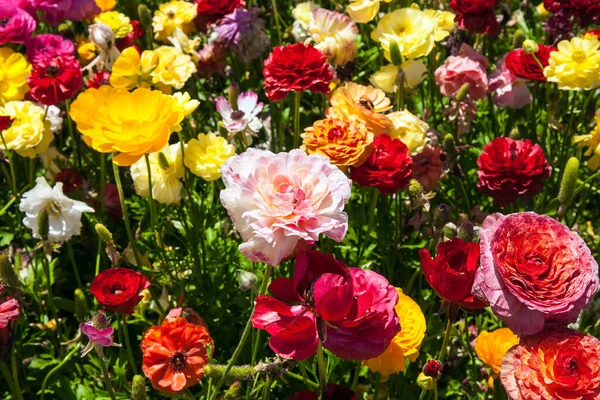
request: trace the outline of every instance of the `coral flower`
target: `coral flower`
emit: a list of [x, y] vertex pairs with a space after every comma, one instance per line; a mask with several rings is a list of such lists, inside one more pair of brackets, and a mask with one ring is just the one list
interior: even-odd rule
[[482, 363], [492, 370], [492, 377], [496, 378], [499, 376], [502, 365], [502, 360], [507, 351], [519, 343], [519, 337], [514, 334], [509, 328], [500, 328], [491, 332], [481, 331], [475, 340], [474, 347], [476, 352]]
[[544, 331], [538, 335], [522, 338], [521, 343], [507, 352], [502, 363], [501, 380], [511, 400], [526, 400], [530, 399], [551, 400], [595, 400], [600, 398], [600, 340], [590, 335], [568, 329], [562, 329]]
[[22, 100], [29, 89], [26, 81], [32, 67], [23, 55], [15, 52], [9, 48], [0, 48], [0, 82], [3, 82], [0, 86], [0, 107], [10, 101], [18, 100]]
[[265, 78], [264, 85], [265, 92], [271, 101], [283, 100], [290, 91], [308, 91], [326, 94], [330, 92], [329, 85], [333, 77], [332, 69], [326, 61], [327, 57], [311, 45], [300, 43], [295, 44], [275, 47], [265, 62], [263, 73]]
[[194, 174], [200, 177], [206, 181], [215, 181], [221, 177], [221, 168], [227, 160], [235, 155], [235, 147], [228, 142], [225, 138], [217, 136], [212, 132], [207, 134], [199, 134], [197, 139], [192, 139], [186, 144], [185, 149], [184, 164]]
[[308, 155], [299, 149], [275, 154], [268, 151], [251, 148], [240, 155], [230, 158], [221, 169], [225, 189], [221, 191], [220, 198], [234, 225], [244, 241], [238, 248], [251, 261], [261, 261], [277, 267], [284, 258], [291, 256], [297, 248], [314, 244], [322, 233], [340, 243], [347, 232], [348, 224], [348, 216], [343, 210], [350, 197], [351, 184], [347, 177], [325, 157], [317, 154]]
[[58, 102], [70, 99], [83, 88], [83, 78], [79, 62], [73, 57], [66, 57], [57, 56], [45, 58], [35, 64], [30, 76], [27, 78], [27, 82], [30, 87], [29, 93], [34, 100], [45, 105], [56, 105]]
[[308, 31], [312, 39], [316, 43], [315, 47], [323, 54], [328, 57], [329, 61], [339, 65], [344, 65], [355, 58], [358, 51], [355, 42], [355, 38], [358, 33], [358, 29], [356, 25], [348, 16], [322, 8], [319, 8], [312, 11], [308, 27]]
[[575, 321], [581, 310], [589, 305], [598, 288], [598, 265], [584, 241], [566, 226], [549, 217], [528, 212], [504, 215], [498, 213], [488, 216], [484, 221], [480, 232], [481, 242], [481, 266], [477, 270], [473, 287], [473, 294], [481, 300], [489, 303], [494, 313], [517, 335], [532, 335], [542, 330], [547, 323], [558, 322], [565, 324]]
[[476, 33], [484, 33], [491, 36], [495, 36], [499, 34], [500, 27], [494, 12], [494, 8], [502, 0], [450, 0], [450, 8], [457, 13], [456, 20], [457, 26], [461, 29]]
[[544, 70], [544, 74], [549, 82], [554, 82], [558, 84], [559, 89], [568, 90], [591, 90], [600, 87], [600, 43], [598, 38], [584, 39], [576, 37], [570, 41], [564, 40], [558, 43], [556, 51], [551, 52], [548, 66]]
[[142, 274], [127, 268], [110, 268], [99, 273], [92, 281], [90, 287], [90, 291], [95, 297], [98, 302], [110, 311], [126, 314], [132, 314], [135, 306], [141, 301], [143, 297], [140, 293], [150, 286], [150, 281]]
[[171, 96], [165, 95], [158, 91], [139, 88], [132, 92], [107, 86], [103, 86], [98, 89], [89, 89], [79, 95], [71, 106], [70, 114], [88, 145], [96, 150], [104, 153], [119, 152], [112, 160], [118, 165], [128, 166], [140, 159], [143, 155], [161, 150], [167, 143], [172, 132], [180, 130], [180, 123], [184, 117], [177, 106], [177, 102]]
[[532, 55], [528, 54], [522, 49], [517, 49], [510, 51], [507, 55], [505, 60], [506, 66], [514, 75], [520, 78], [528, 80], [545, 81], [546, 79], [544, 75], [543, 69], [548, 66], [551, 52], [558, 50], [552, 46], [538, 45], [539, 49], [535, 54], [536, 60]]
[[597, 170], [600, 165], [600, 115], [596, 115], [595, 120], [596, 124], [594, 128], [589, 134], [581, 135], [575, 135], [573, 138], [573, 143], [579, 143], [578, 147], [588, 147], [584, 155], [589, 157], [590, 155], [591, 157], [588, 162], [588, 167], [593, 170]]
[[208, 331], [205, 327], [188, 322], [185, 318], [168, 318], [159, 326], [154, 326], [148, 329], [142, 339], [141, 347], [143, 355], [142, 370], [151, 382], [154, 388], [161, 392], [168, 393], [176, 393], [197, 384], [204, 375], [204, 367], [208, 362], [213, 343]]
[[0, 46], [9, 43], [24, 43], [31, 35], [36, 27], [36, 21], [28, 12], [20, 8], [12, 9], [4, 6], [0, 6]]
[[25, 42], [27, 60], [35, 65], [44, 59], [56, 57], [73, 57], [75, 50], [73, 42], [62, 37], [63, 36], [52, 34], [41, 34], [29, 39]]
[[422, 342], [425, 336], [426, 326], [426, 320], [418, 304], [408, 296], [404, 294], [401, 289], [397, 288], [399, 298], [395, 308], [396, 313], [399, 318], [401, 328], [392, 341], [390, 345], [383, 354], [375, 358], [364, 361], [363, 364], [369, 367], [370, 370], [377, 372], [385, 376], [405, 371], [407, 364], [407, 360], [413, 362], [417, 360], [419, 356], [419, 351]]

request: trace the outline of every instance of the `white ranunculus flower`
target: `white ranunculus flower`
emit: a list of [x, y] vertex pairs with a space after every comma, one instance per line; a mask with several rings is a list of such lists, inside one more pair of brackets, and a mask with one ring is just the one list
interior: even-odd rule
[[50, 130], [54, 133], [61, 131], [63, 122], [63, 118], [61, 116], [61, 110], [57, 107], [53, 105], [48, 106], [44, 106], [46, 111], [46, 115], [45, 120], [51, 123], [51, 127], [50, 125]]
[[73, 235], [79, 235], [82, 227], [81, 218], [83, 212], [94, 212], [94, 209], [83, 202], [70, 199], [63, 194], [62, 183], [59, 182], [52, 188], [43, 177], [38, 177], [36, 186], [32, 189], [24, 193], [19, 206], [20, 210], [26, 213], [26, 217], [23, 220], [24, 225], [33, 230], [33, 238], [41, 238], [38, 232], [37, 221], [38, 216], [43, 210], [47, 211], [49, 219], [49, 231], [48, 240], [52, 242], [57, 242], [69, 240]]

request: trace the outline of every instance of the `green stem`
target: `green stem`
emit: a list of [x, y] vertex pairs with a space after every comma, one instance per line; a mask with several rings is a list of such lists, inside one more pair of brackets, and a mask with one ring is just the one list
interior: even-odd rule
[[51, 377], [67, 363], [75, 353], [79, 351], [79, 346], [77, 345], [73, 347], [73, 348], [59, 364], [51, 370], [49, 372], [44, 379], [42, 386], [41, 393], [41, 400], [44, 400], [45, 392], [46, 388]]
[[11, 363], [12, 373], [17, 400], [23, 400], [23, 398], [21, 390], [19, 381], [17, 365], [16, 360], [16, 351], [14, 351], [11, 358]]
[[395, 95], [395, 103], [397, 111], [402, 111], [404, 108], [404, 84], [405, 76], [404, 72], [401, 67], [398, 67], [398, 72], [397, 81], [398, 83]]
[[378, 400], [379, 396], [380, 389], [381, 385], [381, 375], [380, 373], [376, 373], [375, 389], [374, 393], [373, 400]]
[[324, 354], [321, 342], [319, 341], [316, 354], [317, 358], [318, 368], [319, 372], [320, 390], [320, 400], [326, 400], [327, 392], [327, 383], [326, 370], [326, 366], [324, 358]]
[[282, 38], [280, 22], [279, 20], [280, 18], [277, 7], [277, 0], [272, 0], [273, 15], [274, 15], [275, 22], [278, 36], [278, 43], [281, 44], [282, 42]]
[[297, 148], [299, 146], [300, 138], [300, 107], [301, 97], [302, 91], [295, 91], [294, 94], [295, 95], [294, 102], [294, 135], [293, 148]]
[[[50, 309], [53, 317], [56, 321], [57, 327], [59, 326], [57, 314], [56, 309], [54, 305], [53, 299], [52, 284], [50, 276], [50, 268], [49, 261], [45, 253], [42, 252], [42, 262], [43, 268], [47, 283], [47, 290], [48, 302], [49, 302], [48, 306]], [[43, 252], [43, 247], [42, 250]]]
[[16, 399], [20, 399], [22, 400], [22, 395], [20, 398], [20, 393], [17, 393], [14, 383], [9, 370], [7, 366], [5, 361], [0, 361], [0, 369], [5, 380], [6, 381], [10, 391], [13, 393], [13, 397]]
[[78, 287], [82, 290], [83, 290], [83, 286], [80, 277], [77, 265], [75, 260], [73, 251], [72, 246], [70, 241], [67, 241], [67, 247], [70, 260], [74, 274]]
[[355, 370], [351, 387], [351, 388], [354, 392], [357, 386], [360, 373], [360, 372], [362, 368], [362, 361], [358, 361]]
[[99, 358], [103, 373], [106, 387], [107, 390], [111, 399], [112, 400], [116, 400], [116, 399], [112, 385], [109, 375], [108, 368], [106, 363], [102, 357], [97, 357]]
[[119, 318], [119, 323], [123, 331], [123, 335], [124, 337], [130, 364], [132, 368], [134, 375], [137, 375], [138, 373], [137, 367], [133, 355], [127, 324], [125, 317], [121, 315]]
[[301, 381], [308, 386], [313, 389], [319, 389], [320, 385], [312, 381], [307, 378], [289, 371], [285, 371], [285, 375], [294, 379]]
[[446, 356], [447, 348], [451, 333], [452, 329], [452, 322], [449, 317], [447, 324], [445, 332], [445, 333], [440, 351], [438, 358], [437, 358], [439, 362], [443, 364], [445, 356]]
[[263, 400], [268, 400], [270, 396], [270, 381], [266, 381], [264, 385], [262, 397]]
[[356, 265], [359, 266], [362, 259], [363, 254], [365, 250], [368, 245], [368, 242], [370, 237], [370, 233], [373, 225], [376, 207], [377, 201], [379, 197], [380, 193], [378, 189], [374, 187], [374, 190], [369, 209], [369, 212], [367, 228], [367, 237], [359, 245], [359, 251]]
[[67, 121], [68, 130], [70, 135], [74, 142], [76, 153], [77, 167], [81, 169], [82, 163], [80, 148], [80, 140], [78, 136], [74, 132], [73, 126], [73, 122], [70, 116], [70, 101], [68, 98], [65, 102]]

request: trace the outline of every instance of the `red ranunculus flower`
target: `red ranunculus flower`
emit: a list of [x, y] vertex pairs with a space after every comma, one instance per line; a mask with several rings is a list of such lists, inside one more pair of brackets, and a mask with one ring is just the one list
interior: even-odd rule
[[520, 198], [532, 198], [541, 192], [544, 180], [551, 176], [551, 169], [540, 146], [528, 140], [523, 141], [504, 137], [500, 137], [487, 144], [477, 161], [479, 168], [478, 175], [479, 181], [477, 186], [479, 191], [492, 197], [497, 205], [505, 206]]
[[133, 309], [142, 299], [140, 292], [150, 286], [150, 282], [145, 276], [140, 273], [127, 268], [110, 268], [99, 273], [93, 280], [90, 287], [91, 293], [96, 297], [97, 301], [110, 311], [126, 314], [133, 314]]
[[355, 268], [349, 268], [342, 262], [337, 260], [332, 256], [315, 251], [299, 252], [296, 259], [294, 279], [284, 278], [275, 279], [268, 288], [275, 297], [267, 296], [257, 296], [252, 322], [255, 328], [266, 330], [271, 336], [269, 343], [272, 350], [282, 357], [298, 360], [303, 360], [315, 354], [320, 339], [325, 347], [343, 359], [359, 360], [373, 358], [385, 351], [400, 327], [394, 307], [398, 299], [397, 292], [384, 277], [374, 272]]
[[600, 29], [596, 29], [598, 30], [591, 30], [587, 32], [585, 36], [594, 36], [600, 38]]
[[33, 99], [45, 105], [54, 105], [61, 101], [72, 98], [79, 91], [83, 88], [83, 78], [79, 62], [74, 57], [65, 57], [58, 56], [54, 57], [48, 57], [41, 60], [35, 65], [27, 80], [30, 89], [29, 93]]
[[359, 167], [352, 167], [350, 171], [351, 179], [362, 186], [375, 186], [381, 193], [388, 194], [392, 194], [405, 187], [408, 183], [412, 175], [412, 159], [409, 155], [407, 146], [400, 139], [391, 139], [391, 137], [385, 134], [380, 134], [373, 142], [374, 150], [366, 161]]
[[591, 24], [596, 24], [600, 22], [600, 2], [597, 0], [544, 0], [544, 7], [550, 12], [564, 18], [572, 15], [583, 28]]
[[487, 305], [474, 297], [471, 293], [480, 255], [480, 248], [477, 243], [467, 242], [458, 237], [449, 241], [440, 243], [437, 248], [437, 254], [434, 260], [427, 249], [423, 248], [419, 252], [424, 275], [429, 284], [444, 301], [457, 304], [467, 309], [475, 309], [482, 308]]
[[275, 47], [269, 57], [265, 60], [263, 73], [265, 78], [264, 85], [265, 92], [271, 101], [276, 101], [285, 98], [289, 92], [306, 90], [326, 94], [330, 92], [329, 85], [333, 77], [332, 67], [326, 61], [327, 57], [313, 46], [300, 43]]
[[74, 169], [72, 168], [68, 168], [63, 170], [55, 176], [55, 182], [63, 182], [63, 192], [66, 194], [72, 193], [83, 184], [83, 179], [79, 173]]
[[[506, 67], [516, 76], [523, 79], [541, 81], [545, 81], [546, 79], [543, 73], [543, 68], [540, 67], [532, 55], [526, 54], [523, 49], [516, 49], [509, 52], [506, 57], [505, 62]], [[550, 53], [558, 50], [552, 46], [539, 45], [539, 51], [535, 55], [544, 68], [548, 66]]]
[[198, 12], [195, 23], [199, 31], [203, 32], [206, 31], [207, 25], [214, 23], [221, 19], [224, 16], [233, 12], [237, 8], [245, 6], [245, 1], [241, 0], [195, 0]]
[[116, 40], [115, 44], [117, 48], [121, 51], [128, 47], [135, 46], [139, 48], [136, 44], [136, 41], [144, 36], [145, 33], [142, 26], [140, 22], [136, 20], [133, 20], [129, 22], [133, 29], [123, 38]]
[[88, 79], [87, 84], [88, 88], [93, 88], [97, 89], [101, 86], [106, 85], [110, 85], [110, 72], [106, 71], [101, 71], [103, 72], [97, 72], [91, 77], [93, 78]]
[[[339, 385], [329, 383], [331, 384], [327, 384], [327, 392], [325, 398], [327, 400], [358, 400], [356, 393], [350, 389]], [[290, 400], [318, 400], [318, 396], [316, 393], [309, 390], [298, 392], [288, 399]]]
[[6, 130], [11, 126], [14, 119], [8, 116], [0, 116], [0, 132]]
[[465, 30], [475, 33], [484, 33], [491, 36], [498, 35], [500, 27], [494, 12], [494, 8], [501, 0], [451, 0], [450, 4], [450, 8], [456, 12], [455, 20], [459, 28]]

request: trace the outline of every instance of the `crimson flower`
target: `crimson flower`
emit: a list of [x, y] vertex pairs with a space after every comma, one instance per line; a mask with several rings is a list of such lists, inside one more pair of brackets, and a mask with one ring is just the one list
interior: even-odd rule
[[71, 168], [68, 168], [63, 170], [55, 176], [55, 182], [63, 182], [63, 193], [68, 194], [73, 192], [83, 184], [83, 179], [79, 173], [75, 169]]
[[110, 268], [99, 273], [93, 280], [90, 287], [91, 293], [96, 297], [97, 301], [110, 311], [126, 314], [133, 314], [133, 309], [144, 297], [139, 293], [150, 286], [150, 282], [145, 276], [138, 272], [125, 268]]
[[195, 0], [197, 7], [196, 27], [203, 32], [206, 30], [207, 25], [212, 24], [216, 22], [226, 15], [232, 13], [237, 8], [245, 6], [245, 2], [242, 0]]
[[324, 347], [343, 359], [362, 360], [376, 357], [384, 351], [399, 330], [399, 321], [394, 309], [398, 296], [396, 291], [385, 278], [374, 272], [355, 268], [349, 268], [342, 262], [331, 256], [313, 250], [297, 254], [294, 275], [294, 279], [282, 278], [275, 279], [268, 288], [274, 296], [257, 296], [252, 322], [255, 328], [266, 330], [271, 336], [269, 343], [272, 350], [282, 357], [298, 360], [303, 360], [315, 354], [320, 339]]
[[6, 130], [11, 126], [14, 120], [15, 119], [8, 116], [0, 116], [0, 132]]
[[0, 299], [0, 329], [4, 329], [8, 326], [10, 321], [18, 320], [20, 313], [20, 307], [18, 301], [14, 297], [8, 296]]
[[313, 46], [300, 43], [275, 47], [269, 57], [265, 60], [263, 73], [265, 78], [264, 88], [268, 98], [272, 101], [283, 100], [290, 91], [308, 91], [326, 94], [330, 92], [329, 84], [333, 78], [332, 68], [326, 61], [327, 57]]
[[362, 186], [375, 186], [381, 193], [388, 194], [392, 194], [405, 187], [408, 183], [412, 175], [412, 159], [409, 155], [407, 146], [399, 139], [393, 139], [389, 136], [385, 134], [380, 134], [373, 142], [374, 150], [366, 161], [359, 167], [352, 167], [350, 171], [351, 179]]
[[[545, 81], [546, 79], [543, 73], [543, 69], [539, 65], [532, 55], [528, 54], [527, 55], [523, 49], [516, 49], [509, 52], [506, 57], [505, 62], [506, 67], [516, 76], [523, 79], [541, 81]], [[549, 63], [550, 53], [558, 50], [553, 46], [538, 45], [540, 50], [535, 55], [544, 69]]]
[[457, 14], [455, 18], [457, 25], [460, 29], [467, 30], [474, 33], [484, 33], [491, 36], [495, 36], [499, 34], [500, 27], [494, 12], [494, 8], [501, 0], [451, 0], [450, 7]]
[[87, 84], [88, 88], [93, 88], [97, 89], [101, 86], [106, 85], [110, 85], [110, 72], [106, 71], [101, 71], [103, 72], [96, 72], [89, 80], [88, 78]]
[[586, 27], [590, 25], [600, 23], [600, 2], [597, 0], [544, 0], [544, 8], [553, 14], [552, 19], [558, 19], [563, 21], [568, 20], [578, 23], [581, 27]]
[[83, 78], [79, 62], [73, 57], [67, 57], [57, 56], [55, 57], [46, 57], [35, 64], [31, 73], [27, 78], [27, 82], [30, 87], [29, 93], [33, 99], [45, 105], [54, 105], [61, 101], [72, 98], [79, 91], [83, 88]]
[[116, 47], [121, 51], [128, 47], [135, 46], [138, 48], [138, 52], [141, 53], [138, 46], [136, 45], [136, 41], [144, 36], [145, 33], [142, 26], [140, 22], [136, 20], [129, 21], [133, 29], [123, 38], [117, 39], [115, 43]]

